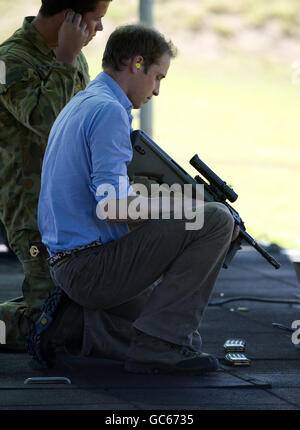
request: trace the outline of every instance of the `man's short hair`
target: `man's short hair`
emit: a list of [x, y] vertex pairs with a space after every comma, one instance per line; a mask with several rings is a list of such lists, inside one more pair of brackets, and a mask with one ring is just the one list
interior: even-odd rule
[[45, 17], [49, 17], [54, 15], [66, 9], [72, 9], [73, 11], [82, 15], [86, 13], [95, 11], [99, 1], [113, 1], [111, 0], [42, 0], [42, 5], [39, 12]]
[[167, 52], [172, 59], [176, 56], [176, 49], [171, 41], [167, 42], [162, 34], [152, 28], [142, 24], [135, 25], [127, 25], [119, 27], [111, 34], [107, 42], [102, 61], [102, 69], [109, 67], [117, 71], [122, 71], [128, 60], [136, 56], [142, 56], [144, 60], [144, 72], [147, 73], [149, 67], [153, 64], [158, 64], [161, 57]]

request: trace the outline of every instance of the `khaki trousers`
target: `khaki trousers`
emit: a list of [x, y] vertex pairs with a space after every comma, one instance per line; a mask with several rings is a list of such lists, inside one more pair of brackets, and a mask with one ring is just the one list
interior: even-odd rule
[[[233, 219], [226, 207], [220, 203], [205, 203], [204, 224], [200, 230], [186, 230], [186, 220], [148, 220], [120, 239], [95, 248], [89, 248], [78, 253], [50, 270], [56, 285], [60, 286], [72, 300], [84, 308], [84, 332], [82, 350], [82, 355], [98, 355], [110, 358], [125, 360], [134, 327], [152, 336], [199, 351], [201, 350], [201, 339], [199, 327], [216, 280], [230, 244], [234, 225]], [[155, 283], [161, 276], [163, 281]]]

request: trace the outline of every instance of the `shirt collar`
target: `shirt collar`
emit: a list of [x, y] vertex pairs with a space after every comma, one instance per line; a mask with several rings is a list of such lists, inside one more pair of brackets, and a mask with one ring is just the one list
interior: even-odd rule
[[40, 52], [46, 55], [53, 54], [51, 55], [55, 56], [53, 49], [48, 45], [43, 37], [38, 31], [32, 23], [35, 17], [33, 16], [29, 16], [24, 18], [22, 29], [24, 34], [24, 37], [30, 41]]
[[93, 85], [93, 83], [97, 84], [98, 82], [106, 84], [114, 94], [118, 100], [126, 110], [127, 111], [129, 116], [131, 116], [131, 111], [133, 107], [132, 103], [127, 96], [124, 91], [114, 79], [106, 73], [101, 71], [91, 83], [90, 85]]

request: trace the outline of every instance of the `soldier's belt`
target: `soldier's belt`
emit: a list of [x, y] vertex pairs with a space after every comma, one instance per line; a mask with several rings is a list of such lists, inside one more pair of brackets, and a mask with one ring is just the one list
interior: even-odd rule
[[61, 251], [55, 254], [51, 257], [48, 260], [48, 265], [52, 267], [57, 264], [75, 255], [79, 252], [86, 249], [96, 247], [103, 245], [103, 243], [99, 240], [86, 245], [80, 246], [76, 248], [71, 250]]

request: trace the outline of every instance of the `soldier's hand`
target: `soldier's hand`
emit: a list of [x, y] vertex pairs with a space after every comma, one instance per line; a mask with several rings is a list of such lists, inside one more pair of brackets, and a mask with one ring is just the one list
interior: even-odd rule
[[88, 38], [89, 32], [87, 28], [87, 24], [82, 21], [82, 15], [77, 14], [73, 11], [69, 11], [64, 21], [59, 30], [58, 35], [58, 46], [57, 50], [56, 57], [58, 61], [63, 61], [75, 65], [77, 57]]

